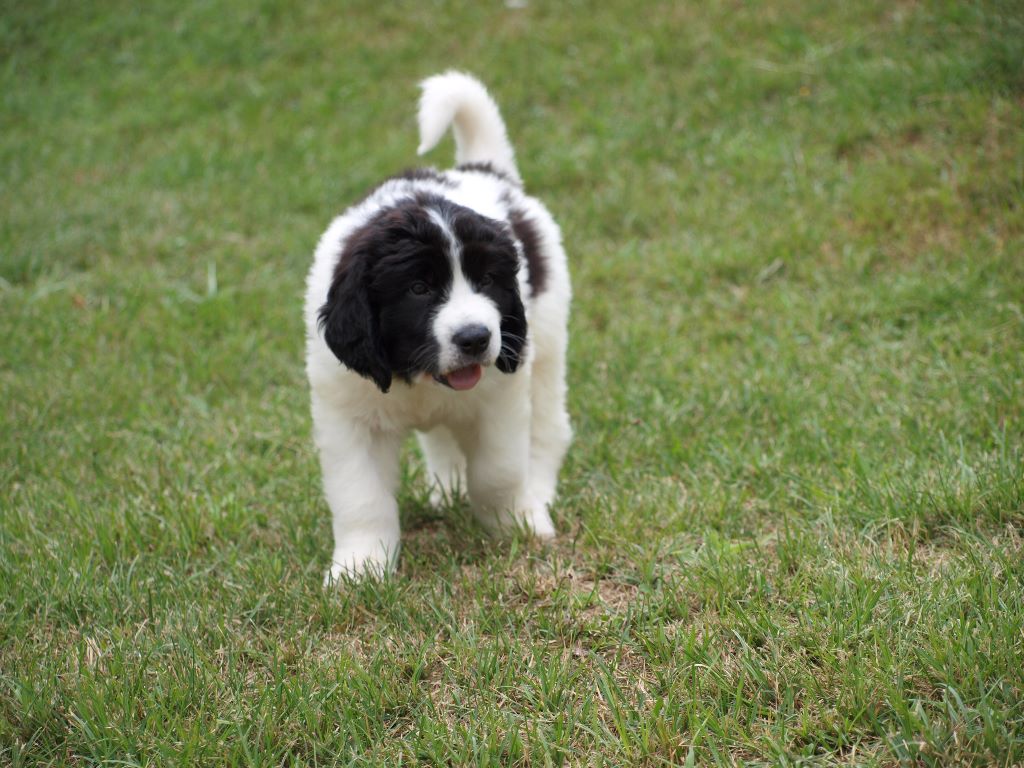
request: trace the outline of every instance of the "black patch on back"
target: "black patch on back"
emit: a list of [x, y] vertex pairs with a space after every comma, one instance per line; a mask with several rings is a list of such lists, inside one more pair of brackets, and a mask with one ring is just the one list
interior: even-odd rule
[[451, 188], [453, 185], [451, 181], [445, 177], [443, 173], [431, 168], [421, 168], [409, 168], [391, 177], [388, 181], [393, 180], [402, 179], [412, 181], [430, 181], [438, 183]]
[[460, 164], [456, 166], [456, 171], [480, 173], [493, 176], [500, 179], [505, 182], [516, 187], [521, 187], [520, 183], [506, 172], [499, 169], [489, 162], [469, 162]]
[[371, 188], [354, 203], [353, 207], [362, 203], [369, 199], [382, 188], [390, 183], [401, 180], [413, 182], [422, 181], [430, 181], [448, 188], [454, 187], [454, 183], [441, 172], [433, 168], [423, 167], [421, 168], [410, 168], [387, 178]]
[[548, 274], [547, 265], [541, 250], [541, 240], [540, 233], [533, 221], [520, 209], [512, 208], [509, 212], [509, 220], [515, 237], [521, 242], [528, 269], [527, 281], [530, 286], [532, 296], [537, 296], [545, 291]]

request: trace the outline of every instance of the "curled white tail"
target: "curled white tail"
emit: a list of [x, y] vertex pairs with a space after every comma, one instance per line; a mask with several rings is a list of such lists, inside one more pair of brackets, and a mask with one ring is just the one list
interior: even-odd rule
[[486, 162], [520, 182], [514, 158], [514, 152], [508, 140], [504, 123], [497, 105], [482, 84], [470, 75], [453, 71], [428, 78], [421, 83], [422, 93], [418, 116], [420, 139], [418, 154], [422, 155], [437, 145], [451, 124], [453, 128], [456, 145], [456, 163]]

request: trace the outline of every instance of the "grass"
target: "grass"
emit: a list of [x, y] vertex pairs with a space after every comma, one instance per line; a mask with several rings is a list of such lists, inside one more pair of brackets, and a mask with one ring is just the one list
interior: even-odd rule
[[[1016, 2], [764, 2], [545, 4], [344, 3], [40, 3], [4, 3], [0, 23], [0, 661], [0, 763], [12, 765], [588, 764], [1013, 765], [1024, 761], [1024, 14]], [[312, 447], [302, 360], [301, 292], [313, 245], [329, 218], [381, 177], [413, 163], [415, 81], [452, 65], [481, 75], [502, 104], [529, 188], [548, 203], [565, 230], [575, 281], [570, 393], [576, 439], [563, 473], [555, 544], [488, 540], [471, 524], [462, 500], [432, 510], [412, 449], [401, 491], [405, 543], [398, 575], [325, 593], [319, 586], [331, 538]], [[428, 160], [448, 164], [450, 144]]]

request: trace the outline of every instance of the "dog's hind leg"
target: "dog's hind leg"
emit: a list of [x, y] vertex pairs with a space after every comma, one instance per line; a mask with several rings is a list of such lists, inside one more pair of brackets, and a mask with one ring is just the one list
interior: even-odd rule
[[466, 460], [453, 435], [446, 427], [439, 426], [427, 432], [419, 432], [417, 436], [426, 464], [428, 477], [431, 485], [430, 499], [432, 504], [438, 507], [466, 490]]
[[547, 510], [555, 499], [560, 468], [572, 437], [572, 430], [567, 409], [566, 360], [568, 341], [568, 302], [561, 297], [569, 295], [568, 276], [564, 269], [565, 257], [552, 252], [548, 260], [551, 270], [550, 280], [553, 284], [548, 293], [541, 295], [535, 304], [533, 317], [535, 354], [530, 384], [531, 414], [528, 483], [528, 496], [532, 505]]
[[528, 495], [532, 504], [544, 509], [549, 508], [555, 498], [559, 471], [572, 436], [572, 431], [566, 405], [565, 362], [563, 347], [559, 354], [539, 355], [535, 361], [532, 374], [531, 399], [532, 403], [528, 487]]

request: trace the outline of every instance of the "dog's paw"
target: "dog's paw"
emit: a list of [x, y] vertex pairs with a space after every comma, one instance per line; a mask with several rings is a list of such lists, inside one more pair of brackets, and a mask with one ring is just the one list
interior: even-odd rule
[[457, 503], [463, 496], [463, 492], [461, 489], [465, 487], [461, 482], [457, 481], [453, 484], [442, 484], [436, 481], [431, 485], [428, 498], [431, 506], [437, 509], [443, 509], [451, 506]]
[[513, 513], [505, 511], [496, 514], [490, 511], [475, 510], [477, 519], [485, 530], [492, 536], [502, 536], [520, 532], [541, 540], [554, 538], [557, 533], [546, 506], [540, 506], [527, 508]]
[[381, 578], [393, 572], [397, 561], [397, 545], [392, 552], [380, 542], [367, 546], [358, 546], [335, 549], [330, 566], [325, 573], [323, 584], [324, 588], [331, 588], [346, 580], [351, 581], [370, 576]]
[[552, 520], [546, 507], [542, 506], [536, 509], [530, 510], [523, 513], [522, 525], [535, 537], [539, 539], [550, 539], [555, 537], [556, 531]]

